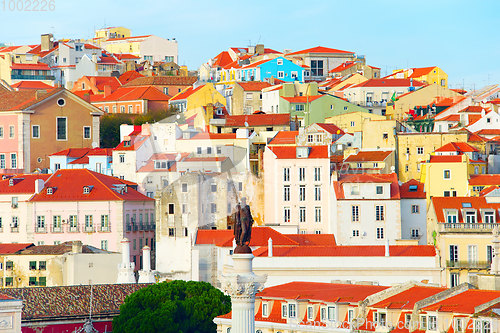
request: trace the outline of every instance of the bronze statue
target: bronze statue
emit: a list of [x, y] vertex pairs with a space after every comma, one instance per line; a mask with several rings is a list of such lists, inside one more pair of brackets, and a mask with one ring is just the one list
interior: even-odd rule
[[238, 247], [243, 247], [248, 246], [250, 242], [252, 225], [254, 221], [251, 212], [249, 205], [246, 204], [246, 198], [242, 197], [241, 200], [241, 205], [239, 204], [237, 205], [237, 209], [235, 213], [235, 217], [234, 232], [235, 240]]

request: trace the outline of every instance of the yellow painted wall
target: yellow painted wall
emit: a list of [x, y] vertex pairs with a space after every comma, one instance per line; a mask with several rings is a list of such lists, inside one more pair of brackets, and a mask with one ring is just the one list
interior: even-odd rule
[[140, 54], [140, 42], [131, 42], [123, 41], [119, 43], [110, 42], [112, 43], [106, 43], [106, 50], [111, 53], [121, 53], [136, 54]]
[[218, 92], [210, 82], [200, 89], [192, 94], [187, 98], [187, 109], [184, 113], [186, 119], [196, 114], [198, 115], [195, 120], [195, 127], [203, 127], [209, 125], [209, 120], [213, 118], [213, 113], [208, 111], [209, 110], [203, 107], [209, 104], [215, 105], [216, 103], [220, 103], [226, 106], [226, 100], [223, 95]]
[[112, 33], [116, 33], [120, 35], [123, 35], [125, 39], [126, 38], [131, 36], [131, 30], [123, 27], [115, 27], [105, 30], [96, 30], [95, 33], [95, 38], [107, 38], [107, 32], [108, 30], [110, 34]]
[[[403, 182], [405, 182], [411, 179], [420, 179], [420, 172], [417, 167], [419, 163], [426, 160], [428, 155], [444, 145], [451, 142], [467, 142], [468, 134], [464, 132], [459, 133], [398, 133], [397, 145], [398, 145], [398, 179]], [[424, 150], [423, 154], [417, 154], [417, 148], [422, 146]], [[406, 171], [406, 166], [408, 166], [408, 171]], [[407, 148], [409, 152], [407, 155]]]
[[[387, 119], [383, 116], [368, 113], [364, 112], [351, 112], [349, 113], [345, 113], [331, 117], [325, 118], [325, 123], [331, 123], [336, 125], [346, 132], [350, 133], [359, 132], [364, 130], [364, 125], [367, 121], [374, 120], [383, 120]], [[354, 122], [354, 124], [351, 123]]]

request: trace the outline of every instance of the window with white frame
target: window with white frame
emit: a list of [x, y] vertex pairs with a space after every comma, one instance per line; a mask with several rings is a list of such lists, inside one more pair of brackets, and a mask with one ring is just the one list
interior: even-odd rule
[[296, 316], [296, 305], [294, 304], [289, 304], [289, 313], [288, 311], [289, 318], [295, 318]]
[[359, 222], [359, 205], [353, 205], [352, 208], [352, 219], [351, 217], [352, 222]]
[[469, 263], [473, 263], [477, 262], [477, 245], [468, 245], [468, 261]]
[[495, 223], [495, 212], [493, 211], [484, 211], [483, 215], [484, 223]]
[[121, 154], [119, 156], [119, 162], [121, 163], [125, 163], [125, 155]]
[[412, 205], [411, 208], [411, 213], [414, 214], [419, 214], [419, 205]]
[[283, 65], [283, 59], [277, 59], [277, 65]]
[[308, 320], [312, 320], [314, 319], [314, 315], [313, 306], [308, 306], [307, 309], [307, 316]]
[[458, 245], [450, 245], [449, 248], [449, 258], [450, 262], [458, 262], [459, 253], [458, 250]]
[[299, 207], [299, 222], [303, 223], [306, 222], [306, 207]]
[[469, 211], [465, 211], [466, 224], [467, 223], [476, 223], [476, 213], [477, 212], [468, 210]]
[[314, 195], [315, 201], [321, 201], [321, 185], [316, 185], [314, 189]]
[[428, 316], [428, 329], [434, 331], [438, 330], [437, 329], [437, 317], [435, 316]]
[[290, 180], [290, 167], [286, 167], [284, 168], [283, 169], [283, 181], [285, 182], [289, 182]]
[[459, 285], [459, 273], [450, 273], [450, 287], [454, 287]]
[[385, 219], [384, 210], [384, 206], [382, 205], [376, 205], [375, 208], [375, 213], [376, 221], [384, 221]]
[[15, 127], [14, 125], [10, 125], [9, 128], [9, 138], [14, 138], [15, 136]]
[[314, 167], [314, 181], [318, 181], [317, 182], [321, 181], [321, 167]]
[[282, 304], [282, 318], [287, 318], [287, 311], [288, 307], [287, 304]]
[[3, 126], [0, 126], [0, 139], [3, 139], [4, 137], [4, 130]]
[[326, 318], [330, 321], [335, 321], [335, 307], [333, 306], [328, 306], [327, 308], [327, 312], [328, 318]]
[[5, 169], [6, 167], [6, 163], [5, 154], [0, 154], [0, 169]]
[[315, 221], [316, 223], [320, 223], [321, 221], [321, 207], [315, 207]]
[[376, 229], [376, 238], [379, 239], [384, 239], [384, 229], [383, 227], [379, 227], [377, 228]]
[[419, 237], [419, 229], [411, 229], [411, 238], [414, 239], [418, 239]]
[[358, 229], [354, 229], [353, 231], [352, 229], [352, 237], [359, 237], [360, 235], [360, 233]]
[[383, 193], [383, 186], [376, 186], [376, 194], [378, 195], [382, 195]]
[[285, 185], [283, 188], [283, 201], [290, 201], [290, 185]]
[[306, 173], [305, 175], [306, 169], [305, 167], [299, 167], [299, 181], [305, 181]]
[[300, 185], [299, 188], [299, 201], [305, 201], [306, 199], [306, 186], [304, 185]]
[[83, 129], [83, 135], [84, 139], [91, 139], [91, 127], [89, 126], [84, 126]]
[[252, 100], [253, 98], [253, 93], [249, 92], [248, 91], [245, 95], [246, 100]]
[[450, 170], [446, 169], [448, 170], [443, 170], [443, 179], [451, 179], [451, 170]]
[[11, 167], [12, 169], [16, 169], [17, 167], [17, 155], [16, 153], [12, 153], [11, 156]]
[[351, 121], [350, 124], [351, 127], [355, 127], [355, 121]]
[[32, 125], [32, 138], [40, 138], [40, 126], [38, 125]]
[[277, 77], [280, 78], [284, 78], [284, 71], [278, 71], [277, 73]]
[[285, 224], [286, 222], [290, 222], [290, 207], [284, 207], [284, 220]]
[[449, 223], [457, 223], [458, 217], [458, 211], [456, 210], [450, 210], [446, 211], [446, 222]]
[[268, 306], [267, 302], [262, 302], [262, 315], [263, 317], [267, 317], [268, 315]]
[[424, 147], [417, 147], [417, 155], [423, 155], [424, 153]]
[[464, 327], [463, 322], [463, 318], [454, 318], [453, 328], [455, 332], [462, 332]]
[[351, 185], [350, 190], [351, 188], [351, 195], [359, 195], [359, 185]]

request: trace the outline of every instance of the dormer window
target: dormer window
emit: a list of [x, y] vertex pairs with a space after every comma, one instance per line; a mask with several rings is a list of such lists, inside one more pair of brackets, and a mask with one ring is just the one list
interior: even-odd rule
[[11, 179], [9, 179], [9, 186], [14, 186], [14, 181], [11, 177]]
[[477, 222], [476, 211], [475, 209], [467, 209], [469, 210], [464, 210], [464, 215], [465, 219], [464, 219], [466, 223], [475, 223]]
[[351, 185], [351, 195], [359, 195], [359, 185]]
[[130, 147], [131, 145], [131, 141], [124, 141], [124, 147]]
[[448, 223], [457, 223], [458, 219], [458, 211], [456, 210], [447, 210], [445, 211], [446, 221]]
[[282, 303], [282, 318], [287, 318], [287, 312], [288, 306], [285, 302], [283, 305]]
[[376, 186], [376, 194], [379, 195], [383, 194], [383, 186]]
[[52, 195], [53, 193], [53, 188], [52, 187], [48, 187], [47, 190], [47, 195]]
[[309, 147], [297, 147], [296, 150], [296, 157], [299, 158], [307, 158], [309, 154]]
[[493, 210], [483, 210], [482, 213], [483, 214], [482, 218], [484, 223], [495, 223], [495, 211]]
[[263, 317], [267, 317], [268, 315], [268, 304], [267, 302], [263, 302], [262, 305], [262, 315]]
[[90, 187], [86, 186], [84, 186], [83, 189], [83, 194], [89, 194], [90, 192]]

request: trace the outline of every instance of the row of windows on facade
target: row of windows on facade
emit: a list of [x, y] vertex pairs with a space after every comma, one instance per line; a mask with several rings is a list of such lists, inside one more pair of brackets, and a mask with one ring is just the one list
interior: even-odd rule
[[[56, 140], [67, 140], [67, 117], [56, 117]], [[32, 138], [41, 138], [40, 133], [40, 125], [31, 125], [31, 134]], [[91, 126], [83, 126], [83, 139], [91, 139]], [[15, 139], [16, 137], [15, 133], [16, 133], [14, 125], [9, 125], [9, 139]], [[4, 130], [3, 126], [0, 126], [0, 139], [4, 139]]]
[[[235, 182], [228, 182], [227, 184], [227, 188], [228, 192], [234, 190], [243, 191], [243, 183], [241, 182], [233, 183]], [[183, 193], [187, 193], [188, 191], [188, 183], [181, 183], [181, 192]], [[212, 193], [216, 193], [218, 188], [217, 184], [211, 184], [210, 187], [210, 192]]]
[[[322, 208], [320, 207], [314, 207], [314, 222], [317, 223], [321, 223], [322, 221]], [[302, 223], [308, 222], [307, 221], [306, 213], [307, 209], [306, 207], [299, 207], [299, 222]], [[284, 222], [287, 223], [291, 222], [291, 207], [284, 207]]]
[[[384, 205], [375, 205], [375, 220], [378, 221], [384, 221], [385, 217], [384, 213], [385, 207]], [[360, 206], [358, 205], [353, 205], [352, 208], [351, 221], [354, 222], [359, 222], [360, 220]], [[419, 205], [411, 205], [411, 213], [414, 214], [419, 214], [420, 212]]]
[[[298, 170], [298, 175], [299, 181], [304, 182], [306, 181], [306, 167], [299, 167]], [[291, 167], [284, 167], [283, 170], [283, 181], [286, 182], [290, 182], [291, 180], [290, 175]], [[314, 167], [313, 180], [316, 181], [321, 181], [321, 167]]]
[[[17, 154], [15, 153], [10, 153], [10, 167], [11, 169], [15, 169], [18, 167]], [[6, 156], [9, 156], [5, 154], [0, 154], [0, 169], [6, 169], [7, 167], [7, 163]]]
[[[202, 204], [201, 207], [202, 213], [207, 213], [216, 214], [220, 212], [217, 209], [217, 204], [215, 203], [211, 203], [207, 205]], [[167, 214], [172, 215], [176, 214], [175, 213], [175, 204], [173, 203], [169, 203], [167, 207]], [[188, 208], [188, 204], [184, 203], [182, 204], [181, 205], [181, 213], [183, 214], [187, 214], [189, 213]], [[227, 203], [227, 212], [228, 214], [232, 213], [232, 207], [231, 203]]]
[[[29, 277], [29, 286], [46, 286], [46, 277]], [[14, 285], [14, 277], [5, 277], [5, 286], [3, 282], [4, 278], [0, 277], [0, 286], [5, 287], [13, 287]]]
[[[459, 261], [459, 245], [449, 245], [449, 260], [450, 262], [448, 266], [454, 268]], [[467, 263], [478, 263], [478, 245], [467, 245]], [[487, 263], [491, 263], [493, 258], [493, 247], [490, 245], [486, 245], [486, 255]]]
[[[461, 205], [465, 206], [462, 210], [462, 214], [465, 223], [471, 224], [473, 223], [477, 223], [477, 210], [471, 207], [471, 203], [464, 203]], [[495, 223], [496, 217], [495, 218], [496, 213], [494, 209], [481, 209], [480, 214], [482, 215], [482, 219], [484, 223], [491, 224]], [[445, 209], [446, 223], [454, 223], [452, 224], [458, 223], [458, 213], [459, 213], [458, 209]]]
[[[290, 201], [291, 186], [289, 185], [284, 185], [283, 190], [283, 201], [287, 202]], [[299, 185], [299, 201], [306, 201], [306, 185]], [[321, 189], [321, 185], [315, 185], [314, 188], [314, 200], [317, 201], [321, 201], [321, 194], [322, 190]]]

